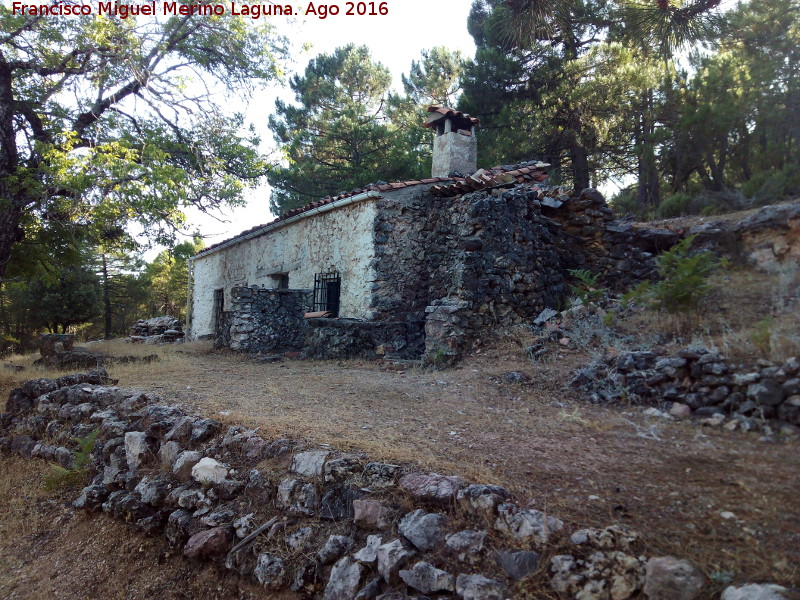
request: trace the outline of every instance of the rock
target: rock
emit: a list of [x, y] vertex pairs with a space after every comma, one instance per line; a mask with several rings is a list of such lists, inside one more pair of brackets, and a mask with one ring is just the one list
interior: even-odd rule
[[171, 430], [164, 435], [163, 440], [168, 442], [171, 441], [175, 441], [181, 443], [189, 442], [192, 434], [192, 429], [193, 419], [189, 417], [184, 416], [173, 426]]
[[505, 551], [497, 552], [497, 562], [513, 580], [520, 580], [535, 572], [538, 566], [538, 562], [540, 557], [538, 553], [530, 551], [519, 551], [515, 552]]
[[783, 399], [782, 385], [773, 379], [764, 379], [758, 382], [748, 385], [747, 390], [747, 397], [759, 404], [765, 406], [777, 406]]
[[541, 311], [539, 315], [534, 319], [533, 324], [538, 326], [548, 321], [557, 315], [558, 311], [550, 308], [546, 308]]
[[674, 419], [671, 415], [658, 409], [654, 407], [651, 407], [644, 410], [643, 413], [646, 416], [660, 418], [670, 420]]
[[377, 557], [377, 550], [383, 541], [380, 535], [371, 535], [367, 537], [366, 546], [354, 554], [353, 558], [358, 561], [364, 563], [372, 563], [376, 561]]
[[175, 547], [184, 545], [191, 535], [192, 535], [202, 528], [198, 520], [192, 517], [191, 513], [185, 510], [179, 509], [169, 515], [164, 534], [171, 546]]
[[322, 476], [325, 462], [330, 452], [321, 450], [319, 451], [308, 451], [299, 453], [294, 456], [291, 467], [292, 471], [304, 477], [318, 477]]
[[448, 549], [455, 554], [460, 561], [468, 560], [472, 562], [476, 559], [478, 554], [483, 550], [485, 537], [488, 533], [484, 530], [477, 531], [471, 530], [464, 530], [446, 537], [445, 543]]
[[191, 475], [194, 480], [203, 483], [214, 483], [219, 484], [224, 480], [228, 472], [228, 467], [214, 459], [208, 457], [204, 457], [197, 462], [191, 469]]
[[774, 584], [747, 584], [740, 587], [731, 586], [725, 589], [721, 596], [721, 600], [788, 600], [788, 590], [781, 586]]
[[287, 509], [288, 514], [310, 516], [316, 513], [320, 505], [319, 495], [316, 487], [310, 483], [305, 483], [296, 479], [286, 478], [279, 483], [277, 497], [277, 504]]
[[294, 551], [302, 551], [306, 550], [309, 544], [309, 540], [313, 536], [314, 530], [312, 527], [305, 526], [286, 536], [285, 541], [287, 546]]
[[162, 444], [159, 450], [158, 455], [159, 461], [162, 466], [167, 468], [172, 469], [174, 463], [181, 452], [181, 447], [179, 443], [175, 441], [169, 441], [169, 442]]
[[172, 487], [172, 483], [167, 479], [162, 476], [152, 479], [145, 477], [134, 487], [134, 492], [139, 494], [142, 502], [155, 506], [161, 506]]
[[359, 590], [354, 599], [355, 600], [375, 600], [379, 595], [382, 586], [380, 577], [375, 577]]
[[400, 533], [420, 550], [430, 550], [435, 548], [444, 540], [444, 534], [442, 530], [447, 524], [447, 518], [443, 515], [432, 513], [426, 513], [422, 508], [405, 515], [401, 520], [398, 527]]
[[411, 570], [399, 570], [399, 577], [409, 586], [425, 594], [446, 591], [454, 591], [455, 587], [455, 580], [453, 576], [445, 571], [439, 569], [427, 562], [422, 561], [415, 564]]
[[208, 502], [205, 495], [200, 489], [186, 489], [179, 493], [177, 500], [178, 507], [189, 509], [196, 509], [201, 507]]
[[644, 591], [649, 600], [691, 600], [697, 597], [705, 582], [704, 577], [697, 568], [687, 561], [670, 556], [650, 558], [647, 563]]
[[495, 524], [497, 529], [509, 534], [518, 539], [525, 539], [532, 538], [540, 544], [546, 544], [552, 535], [563, 529], [564, 523], [556, 518], [545, 514], [540, 511], [531, 509], [520, 509], [516, 504], [506, 503], [498, 507], [498, 518]]
[[319, 516], [324, 519], [340, 520], [353, 518], [354, 502], [362, 495], [362, 491], [346, 485], [338, 485], [326, 490], [320, 501]]
[[518, 383], [520, 384], [528, 382], [530, 378], [525, 373], [518, 371], [512, 371], [504, 374], [503, 378], [506, 382], [513, 383]]
[[389, 583], [392, 583], [398, 571], [409, 558], [414, 555], [414, 552], [405, 548], [400, 540], [396, 539], [391, 542], [379, 546], [377, 550], [377, 569], [382, 578]]
[[283, 560], [267, 553], [263, 553], [258, 555], [253, 573], [257, 581], [267, 588], [274, 590], [278, 590], [286, 586], [287, 580], [287, 575], [285, 566]]
[[189, 442], [194, 444], [204, 442], [206, 441], [215, 435], [221, 430], [222, 426], [220, 422], [210, 419], [199, 419], [193, 423]]
[[242, 539], [252, 532], [255, 527], [254, 517], [255, 517], [254, 513], [249, 513], [233, 521], [232, 525], [238, 538]]
[[353, 500], [354, 521], [357, 526], [366, 529], [378, 529], [383, 530], [391, 527], [391, 510], [380, 502], [372, 500]]
[[215, 510], [200, 518], [201, 523], [210, 527], [229, 526], [234, 527], [232, 526], [238, 512], [231, 507], [220, 506]]
[[363, 471], [363, 466], [357, 457], [348, 456], [326, 461], [323, 468], [324, 478], [325, 482], [341, 481], [351, 477]]
[[99, 508], [107, 499], [110, 493], [110, 492], [105, 486], [94, 484], [83, 488], [80, 497], [73, 502], [73, 508], [94, 510]]
[[493, 516], [498, 505], [510, 498], [510, 494], [506, 489], [499, 486], [477, 484], [473, 484], [459, 490], [457, 494], [457, 501], [460, 507], [466, 511], [480, 513], [488, 517]]
[[371, 487], [378, 488], [390, 487], [394, 485], [398, 477], [402, 474], [403, 470], [402, 466], [385, 463], [371, 462], [365, 465], [364, 470], [364, 475], [367, 479]]
[[135, 471], [153, 455], [147, 441], [147, 436], [141, 432], [127, 432], [124, 436], [125, 451], [126, 461], [129, 469]]
[[481, 575], [459, 574], [456, 580], [456, 591], [463, 600], [503, 600], [504, 587], [500, 582], [489, 579]]
[[417, 471], [416, 473], [410, 473], [402, 477], [399, 482], [400, 486], [416, 497], [425, 500], [444, 502], [451, 500], [456, 491], [464, 484], [464, 480], [460, 477], [454, 476], [445, 476], [434, 473], [426, 475]]
[[679, 420], [683, 420], [689, 418], [691, 415], [691, 408], [687, 405], [683, 403], [678, 402], [674, 402], [671, 407], [669, 413], [670, 415]]
[[323, 547], [317, 552], [317, 558], [321, 564], [327, 564], [332, 562], [340, 557], [352, 548], [354, 541], [352, 538], [340, 535], [331, 535], [328, 539]]
[[231, 528], [227, 526], [219, 526], [203, 531], [197, 533], [190, 537], [183, 550], [183, 555], [190, 558], [204, 558], [206, 559], [222, 555], [230, 546], [233, 537]]
[[361, 565], [349, 557], [343, 557], [336, 563], [331, 571], [328, 582], [325, 588], [323, 596], [323, 600], [350, 600], [354, 598], [359, 589], [363, 573], [363, 569]]

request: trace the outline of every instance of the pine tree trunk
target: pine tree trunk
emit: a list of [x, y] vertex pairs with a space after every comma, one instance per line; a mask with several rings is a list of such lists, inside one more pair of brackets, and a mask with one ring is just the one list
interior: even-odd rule
[[110, 287], [107, 262], [105, 253], [101, 253], [102, 265], [103, 289], [104, 310], [105, 324], [104, 338], [109, 340], [112, 336], [112, 309], [110, 295]]

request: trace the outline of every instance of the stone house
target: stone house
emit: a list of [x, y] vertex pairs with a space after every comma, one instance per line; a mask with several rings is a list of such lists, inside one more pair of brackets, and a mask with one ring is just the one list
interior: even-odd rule
[[231, 349], [272, 354], [291, 351], [317, 357], [376, 356], [411, 358], [460, 354], [486, 327], [530, 321], [545, 307], [556, 307], [566, 293], [565, 270], [607, 258], [607, 225], [614, 217], [594, 189], [572, 198], [564, 189], [545, 186], [549, 164], [534, 162], [477, 170], [476, 119], [453, 109], [432, 106], [425, 125], [435, 131], [432, 178], [421, 180], [375, 184], [312, 203], [201, 251], [190, 260], [189, 339], [212, 338]]

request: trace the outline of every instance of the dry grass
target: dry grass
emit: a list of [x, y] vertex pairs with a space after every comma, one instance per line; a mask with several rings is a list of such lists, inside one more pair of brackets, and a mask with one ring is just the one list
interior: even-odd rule
[[0, 496], [3, 500], [3, 509], [0, 513], [0, 596], [5, 600], [82, 600], [100, 598], [111, 600], [177, 600], [191, 598], [197, 600], [214, 600], [297, 599], [291, 594], [272, 595], [262, 588], [214, 567], [187, 561], [167, 547], [164, 539], [133, 534], [126, 525], [100, 514], [70, 510], [68, 502], [75, 493], [45, 494], [40, 484], [48, 466], [42, 461], [29, 461], [5, 455], [0, 462]]

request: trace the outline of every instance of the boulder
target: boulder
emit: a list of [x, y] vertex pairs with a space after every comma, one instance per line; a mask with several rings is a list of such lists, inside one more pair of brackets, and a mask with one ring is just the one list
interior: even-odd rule
[[231, 528], [227, 526], [219, 526], [199, 532], [190, 537], [183, 549], [183, 555], [190, 558], [203, 558], [207, 559], [222, 555], [230, 546], [233, 537]]
[[740, 587], [731, 586], [725, 589], [720, 600], [786, 600], [789, 598], [787, 589], [781, 586], [774, 584], [747, 584]]
[[503, 584], [479, 574], [459, 574], [456, 580], [456, 591], [463, 600], [504, 600], [504, 588]]
[[363, 574], [363, 569], [360, 564], [349, 557], [343, 557], [336, 563], [331, 571], [323, 596], [323, 600], [352, 600], [358, 592]]
[[228, 471], [228, 467], [214, 459], [205, 456], [192, 467], [191, 474], [193, 479], [201, 483], [221, 483], [225, 478]]
[[455, 587], [455, 578], [450, 574], [433, 566], [429, 562], [420, 561], [413, 566], [411, 570], [399, 570], [399, 577], [409, 586], [425, 594], [439, 592], [454, 591]]
[[443, 528], [447, 526], [447, 518], [443, 515], [432, 513], [426, 513], [422, 508], [405, 515], [401, 520], [398, 527], [399, 532], [417, 548], [424, 551], [433, 549], [440, 545], [444, 538]]
[[407, 474], [400, 478], [399, 482], [400, 486], [416, 497], [424, 500], [442, 502], [449, 502], [460, 487], [464, 484], [464, 480], [460, 477], [454, 476], [445, 476], [434, 473], [426, 475], [419, 472]]
[[692, 600], [698, 596], [705, 582], [702, 573], [688, 561], [670, 556], [650, 558], [647, 563], [644, 591], [649, 600]]

